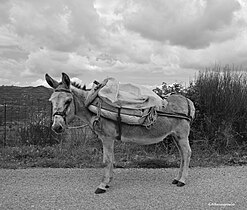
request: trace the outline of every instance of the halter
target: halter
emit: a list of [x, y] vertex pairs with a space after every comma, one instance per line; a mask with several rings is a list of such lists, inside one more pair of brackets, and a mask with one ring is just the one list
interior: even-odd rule
[[[68, 109], [69, 105], [70, 107], [71, 102], [70, 102], [67, 104], [66, 105], [63, 111], [56, 111], [53, 115], [53, 117], [57, 115], [61, 116], [64, 120], [64, 121], [66, 125], [66, 113]], [[58, 89], [54, 91], [57, 92], [64, 92], [71, 93], [73, 97], [73, 95], [72, 92], [70, 90], [64, 89]], [[74, 101], [74, 106], [75, 106], [75, 102]], [[72, 99], [74, 100], [74, 98]]]

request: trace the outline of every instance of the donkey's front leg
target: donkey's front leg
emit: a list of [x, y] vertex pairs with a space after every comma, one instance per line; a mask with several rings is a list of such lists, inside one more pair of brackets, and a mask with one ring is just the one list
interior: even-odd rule
[[98, 194], [106, 192], [106, 188], [109, 188], [109, 185], [111, 181], [113, 178], [113, 171], [114, 153], [114, 139], [110, 138], [106, 138], [104, 137], [102, 138], [101, 138], [103, 145], [103, 162], [105, 166], [104, 170], [104, 174], [102, 180], [102, 181], [96, 190], [95, 193]]

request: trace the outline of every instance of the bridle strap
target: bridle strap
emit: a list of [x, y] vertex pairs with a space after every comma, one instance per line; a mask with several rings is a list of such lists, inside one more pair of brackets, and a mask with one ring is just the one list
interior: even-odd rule
[[64, 109], [64, 110], [60, 112], [58, 111], [53, 114], [53, 116], [59, 115], [59, 116], [63, 117], [63, 118], [66, 124], [66, 113], [68, 109], [68, 108], [70, 105], [70, 103], [68, 103]]
[[73, 93], [69, 90], [64, 88], [59, 88], [61, 89], [57, 89], [53, 92], [62, 92]]

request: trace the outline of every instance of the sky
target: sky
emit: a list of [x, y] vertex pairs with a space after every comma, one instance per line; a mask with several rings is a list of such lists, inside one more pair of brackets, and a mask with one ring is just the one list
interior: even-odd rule
[[163, 81], [169, 84], [176, 82], [186, 85], [195, 78], [198, 71], [216, 65], [232, 65], [241, 67], [244, 72], [247, 68], [247, 0], [241, 0], [97, 0], [0, 0], [0, 85], [32, 86], [47, 85], [43, 76], [47, 73], [57, 80], [61, 80], [61, 73], [65, 72], [72, 78], [79, 78], [83, 83], [88, 84], [95, 80], [100, 81], [107, 77], [114, 77], [123, 83], [135, 83], [149, 86], [160, 85]]

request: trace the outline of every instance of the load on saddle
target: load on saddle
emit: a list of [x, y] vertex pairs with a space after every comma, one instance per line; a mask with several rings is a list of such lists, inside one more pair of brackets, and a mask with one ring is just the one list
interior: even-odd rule
[[99, 117], [104, 117], [118, 122], [119, 126], [121, 122], [128, 124], [135, 125], [140, 125], [148, 127], [152, 125], [156, 120], [158, 115], [156, 111], [161, 111], [165, 109], [167, 105], [167, 101], [162, 99], [155, 93], [151, 90], [143, 86], [136, 85], [130, 84], [122, 84], [114, 78], [106, 78], [103, 82], [98, 84], [92, 88], [87, 97], [86, 101], [86, 105], [91, 112], [95, 113]]

